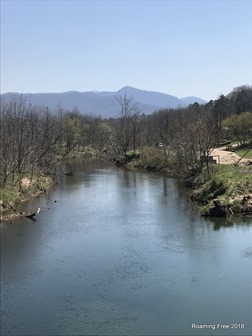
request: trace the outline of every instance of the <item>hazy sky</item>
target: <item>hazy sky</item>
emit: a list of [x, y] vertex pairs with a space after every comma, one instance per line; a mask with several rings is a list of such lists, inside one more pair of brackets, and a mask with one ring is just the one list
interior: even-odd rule
[[165, 92], [180, 97], [194, 95], [208, 100], [217, 98], [219, 94], [227, 94], [235, 87], [245, 84], [252, 84], [252, 0], [222, 1], [215, 0], [181, 1], [134, 0], [122, 1], [118, 0], [82, 1], [38, 0], [22, 1], [1, 0], [1, 92], [21, 92], [25, 93], [42, 92], [85, 91], [115, 91], [126, 85], [148, 90]]

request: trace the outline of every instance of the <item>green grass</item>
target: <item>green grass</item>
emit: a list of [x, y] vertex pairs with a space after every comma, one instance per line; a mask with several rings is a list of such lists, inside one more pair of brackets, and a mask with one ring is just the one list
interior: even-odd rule
[[[236, 154], [240, 156], [241, 157], [243, 157], [243, 156], [247, 151], [249, 149], [240, 149], [236, 151]], [[252, 148], [244, 157], [244, 158], [248, 159], [252, 159]]]
[[194, 181], [198, 187], [195, 193], [194, 198], [199, 202], [204, 204], [213, 199], [218, 198], [223, 200], [235, 197], [239, 195], [243, 195], [252, 193], [252, 168], [248, 166], [247, 167], [230, 165], [212, 165], [212, 175], [208, 179], [204, 173], [199, 176]]
[[[2, 202], [6, 202], [13, 205], [21, 200], [25, 199], [28, 197], [32, 197], [37, 195], [42, 192], [49, 189], [54, 183], [52, 177], [46, 176], [36, 176], [31, 184], [27, 187], [24, 186], [20, 189], [18, 185], [14, 185], [11, 181], [8, 181], [8, 182], [4, 188], [0, 188], [0, 199]], [[25, 178], [25, 176], [22, 177]], [[29, 176], [26, 177], [29, 178]]]
[[16, 194], [14, 190], [12, 189], [13, 190], [5, 189], [0, 189], [0, 200], [5, 201], [12, 203], [14, 200], [15, 202], [15, 196]]
[[158, 171], [163, 169], [163, 168], [167, 167], [167, 159], [162, 150], [150, 147], [144, 147], [141, 151], [138, 160], [137, 160], [139, 165], [147, 169], [154, 169]]
[[219, 179], [228, 186], [226, 192], [227, 196], [232, 196], [236, 194], [251, 193], [252, 191], [252, 180], [251, 175], [252, 177], [251, 167], [248, 166], [246, 167], [230, 165], [218, 165], [216, 168], [215, 175], [214, 173], [213, 178], [217, 178]]
[[197, 189], [193, 193], [191, 198], [197, 202], [200, 207], [200, 212], [203, 214], [209, 214], [210, 209], [213, 208], [213, 200], [218, 199], [222, 206], [231, 206], [233, 213], [239, 213], [247, 210], [247, 205], [243, 204], [242, 201], [243, 197], [252, 193], [252, 167], [248, 166], [220, 165], [212, 165], [212, 174], [209, 178], [204, 172], [194, 179], [197, 184]]

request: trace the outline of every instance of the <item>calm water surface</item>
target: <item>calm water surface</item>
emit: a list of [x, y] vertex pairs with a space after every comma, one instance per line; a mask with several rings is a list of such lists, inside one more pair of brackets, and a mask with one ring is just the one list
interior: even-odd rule
[[[186, 335], [252, 335], [252, 221], [248, 220], [241, 223], [228, 223], [223, 220], [214, 221], [200, 217], [188, 201], [184, 190], [175, 180], [159, 175], [123, 170], [101, 162], [84, 161], [71, 164], [65, 169], [74, 171], [74, 176], [62, 176], [57, 187], [47, 194], [25, 205], [28, 209], [42, 207], [36, 222], [25, 218], [1, 227], [1, 335]], [[192, 324], [205, 326], [201, 329], [192, 329]], [[228, 329], [223, 329], [221, 325], [227, 325]]]

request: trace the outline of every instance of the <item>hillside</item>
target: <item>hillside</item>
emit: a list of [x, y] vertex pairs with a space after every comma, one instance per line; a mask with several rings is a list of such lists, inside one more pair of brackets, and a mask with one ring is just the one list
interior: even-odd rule
[[[119, 108], [115, 97], [126, 94], [134, 99], [134, 102], [138, 103], [141, 113], [149, 114], [163, 108], [175, 108], [181, 106], [185, 107], [192, 103], [197, 102], [201, 104], [206, 102], [199, 97], [190, 97], [179, 99], [179, 98], [165, 93], [142, 90], [127, 86], [115, 92], [104, 91], [100, 92], [92, 91], [94, 92], [83, 92], [73, 91], [58, 93], [26, 93], [22, 94], [25, 100], [29, 102], [33, 105], [44, 105], [53, 110], [61, 108], [68, 110], [71, 110], [76, 107], [80, 110], [81, 113], [86, 114], [100, 115], [105, 118], [117, 116]], [[0, 96], [4, 99], [8, 101], [14, 97], [20, 95], [20, 93], [5, 93]]]

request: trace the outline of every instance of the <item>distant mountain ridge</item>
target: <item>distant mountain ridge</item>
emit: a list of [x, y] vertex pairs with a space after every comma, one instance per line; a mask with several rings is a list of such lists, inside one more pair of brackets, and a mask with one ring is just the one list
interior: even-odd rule
[[[119, 110], [119, 106], [115, 97], [126, 95], [133, 98], [135, 103], [137, 103], [142, 113], [149, 114], [155, 111], [166, 108], [170, 108], [185, 107], [196, 102], [200, 104], [206, 103], [206, 101], [197, 97], [186, 97], [182, 98], [159, 92], [149, 91], [137, 89], [129, 86], [126, 86], [115, 92], [105, 91], [97, 91], [83, 92], [73, 91], [58, 93], [26, 93], [22, 94], [24, 99], [34, 105], [44, 105], [53, 110], [57, 109], [60, 107], [65, 110], [71, 110], [76, 107], [83, 114], [99, 115], [103, 117], [113, 117], [118, 115]], [[5, 93], [0, 96], [8, 101], [14, 96], [22, 95], [19, 93]]]

